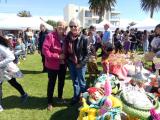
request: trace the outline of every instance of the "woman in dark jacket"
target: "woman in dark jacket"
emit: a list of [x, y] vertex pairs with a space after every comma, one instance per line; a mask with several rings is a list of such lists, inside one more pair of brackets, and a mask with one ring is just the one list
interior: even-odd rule
[[45, 57], [42, 52], [42, 48], [45, 38], [49, 32], [48, 31], [45, 26], [46, 25], [41, 24], [40, 27], [40, 31], [38, 41], [38, 51], [41, 55], [42, 58], [43, 68], [42, 72], [46, 72], [47, 70], [45, 66]]
[[66, 38], [65, 54], [68, 66], [70, 72], [71, 78], [73, 82], [74, 94], [71, 103], [71, 105], [77, 104], [75, 103], [79, 102], [80, 93], [82, 93], [86, 91], [86, 81], [85, 79], [86, 67], [87, 69], [86, 64], [88, 60], [87, 40], [87, 38], [86, 37], [82, 35], [80, 37], [80, 22], [76, 19], [72, 19], [69, 24], [70, 30]]

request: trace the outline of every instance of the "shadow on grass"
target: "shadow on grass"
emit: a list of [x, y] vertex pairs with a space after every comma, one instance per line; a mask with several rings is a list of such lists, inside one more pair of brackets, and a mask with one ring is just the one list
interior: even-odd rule
[[39, 71], [27, 70], [22, 70], [20, 71], [24, 74], [41, 74], [42, 72], [43, 71]]
[[[29, 96], [26, 102], [25, 103], [21, 103], [21, 101], [20, 97], [16, 96], [8, 96], [10, 97], [3, 98], [3, 101], [2, 99], [4, 109], [12, 109], [16, 108], [25, 109], [39, 109], [41, 110], [46, 109], [47, 105], [47, 98], [43, 97], [39, 97]], [[68, 106], [68, 104], [70, 100], [71, 99], [65, 99], [66, 103], [58, 103], [58, 98], [53, 98], [53, 104], [54, 102], [53, 106], [58, 107]]]
[[76, 106], [72, 106], [65, 108], [67, 109], [60, 110], [56, 112], [51, 116], [49, 120], [76, 120], [78, 116], [79, 112], [78, 110], [79, 106], [80, 105], [74, 105]]

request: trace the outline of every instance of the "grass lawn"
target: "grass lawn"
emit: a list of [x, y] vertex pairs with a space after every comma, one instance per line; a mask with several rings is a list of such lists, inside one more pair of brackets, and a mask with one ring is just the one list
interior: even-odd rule
[[[24, 104], [21, 104], [20, 100], [20, 96], [18, 92], [11, 86], [6, 82], [3, 83], [3, 106], [5, 110], [2, 112], [0, 112], [0, 120], [76, 120], [78, 113], [78, 106], [73, 106], [75, 107], [68, 106], [68, 104], [58, 105], [60, 104], [55, 104], [54, 107], [53, 111], [47, 111], [46, 106], [47, 108], [47, 101], [46, 97], [47, 89], [47, 84], [48, 80], [47, 77], [47, 73], [41, 73], [42, 68], [41, 59], [39, 54], [35, 53], [35, 55], [28, 55], [26, 61], [21, 61], [20, 67], [22, 72], [24, 73], [24, 77], [22, 79], [18, 79], [18, 80], [25, 90], [29, 95], [28, 101]], [[70, 80], [69, 73], [67, 72], [65, 84], [63, 97], [69, 102], [69, 101], [73, 94], [72, 81]], [[55, 89], [54, 96], [57, 97], [57, 84]], [[56, 97], [53, 102], [56, 103]]]

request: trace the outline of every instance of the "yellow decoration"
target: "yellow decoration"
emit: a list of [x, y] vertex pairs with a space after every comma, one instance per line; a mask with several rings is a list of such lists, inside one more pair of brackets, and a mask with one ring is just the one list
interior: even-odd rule
[[122, 110], [122, 102], [117, 98], [111, 95], [107, 97], [112, 101], [112, 108], [115, 108], [120, 107]]
[[83, 97], [82, 100], [83, 106], [80, 110], [80, 111], [79, 115], [78, 120], [96, 120], [96, 118], [97, 110], [94, 108], [90, 108], [88, 104], [87, 104], [85, 99]]

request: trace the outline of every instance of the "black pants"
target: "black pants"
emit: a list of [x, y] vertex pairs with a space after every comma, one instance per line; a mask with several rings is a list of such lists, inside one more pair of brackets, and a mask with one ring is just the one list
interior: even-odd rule
[[62, 98], [63, 93], [64, 83], [66, 72], [66, 66], [64, 65], [60, 65], [60, 70], [53, 70], [47, 69], [48, 73], [48, 80], [49, 78], [48, 85], [47, 94], [48, 100], [48, 104], [51, 104], [52, 102], [53, 92], [54, 94], [54, 89], [57, 77], [58, 75], [58, 98]]
[[131, 52], [135, 51], [136, 49], [136, 43], [131, 42], [130, 48]]
[[45, 66], [45, 57], [42, 53], [42, 50], [41, 52], [42, 61], [43, 67], [43, 71], [47, 71], [46, 67]]
[[120, 42], [116, 42], [118, 43], [114, 44], [115, 48], [115, 53], [119, 52], [122, 53], [122, 46]]
[[[25, 93], [21, 85], [17, 82], [15, 78], [13, 78], [7, 82], [16, 89], [21, 95], [22, 97]], [[2, 98], [2, 83], [0, 83], [0, 104], [1, 106]]]

